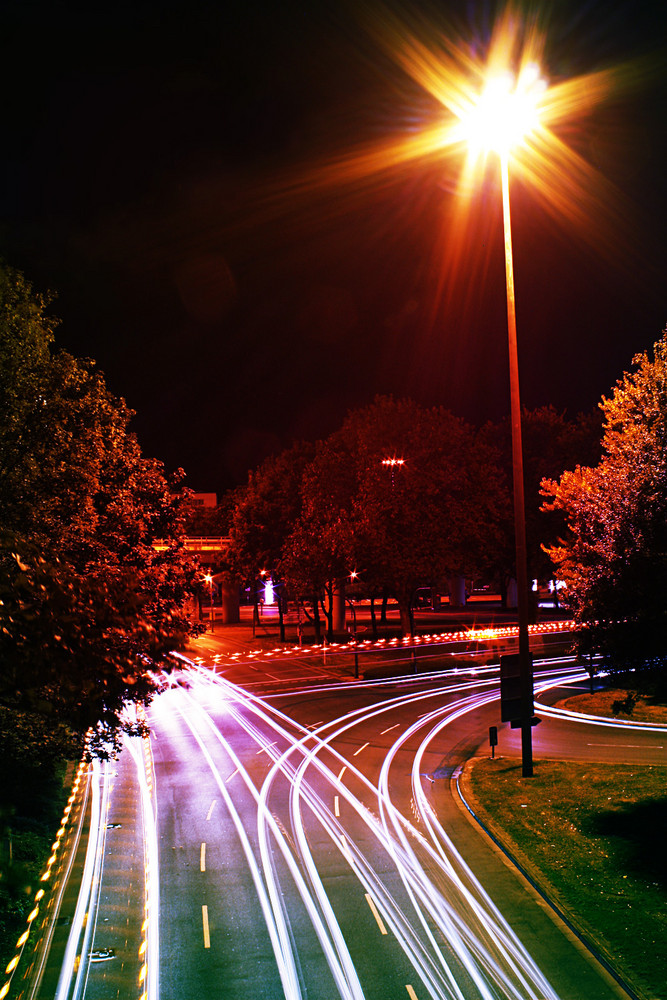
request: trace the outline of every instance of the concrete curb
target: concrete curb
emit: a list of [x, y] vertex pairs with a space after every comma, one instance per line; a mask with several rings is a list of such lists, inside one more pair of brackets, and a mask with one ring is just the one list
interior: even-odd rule
[[554, 899], [540, 882], [536, 875], [529, 871], [527, 865], [520, 862], [500, 836], [495, 834], [475, 811], [464, 793], [462, 785], [467, 779], [467, 775], [474, 765], [474, 761], [479, 758], [473, 757], [454, 771], [450, 780], [450, 785], [454, 799], [460, 804], [473, 825], [477, 826], [493, 843], [503, 855], [576, 938], [627, 995], [632, 1000], [653, 1000], [649, 996], [632, 988], [614, 967], [611, 958], [606, 955], [604, 949], [590, 938], [584, 929], [578, 926], [573, 919]]

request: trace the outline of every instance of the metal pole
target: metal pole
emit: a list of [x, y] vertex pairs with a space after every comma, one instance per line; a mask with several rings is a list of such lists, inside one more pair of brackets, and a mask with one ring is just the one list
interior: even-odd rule
[[[533, 776], [532, 734], [533, 677], [529, 646], [529, 594], [528, 581], [521, 418], [513, 263], [509, 187], [509, 161], [506, 153], [501, 153], [500, 159], [502, 190], [508, 332], [511, 408], [512, 457], [518, 612], [520, 672], [523, 713], [521, 721], [522, 771], [524, 778]], [[525, 711], [525, 706], [530, 706], [530, 715]]]

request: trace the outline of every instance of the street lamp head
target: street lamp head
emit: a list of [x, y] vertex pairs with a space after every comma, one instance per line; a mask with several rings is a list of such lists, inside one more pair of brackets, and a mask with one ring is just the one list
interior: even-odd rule
[[507, 156], [513, 147], [520, 146], [539, 124], [540, 100], [546, 89], [546, 83], [540, 76], [538, 67], [533, 63], [528, 63], [516, 78], [508, 71], [491, 75], [487, 80], [483, 90], [462, 120], [465, 137], [474, 152], [495, 152], [501, 156]]

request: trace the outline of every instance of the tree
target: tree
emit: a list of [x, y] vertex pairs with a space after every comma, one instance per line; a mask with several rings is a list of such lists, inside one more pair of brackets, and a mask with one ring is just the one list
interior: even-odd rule
[[170, 652], [183, 648], [193, 627], [186, 607], [197, 587], [197, 569], [186, 554], [183, 541], [184, 506], [187, 500], [180, 473], [168, 480], [159, 461], [144, 457], [129, 427], [132, 414], [123, 400], [113, 397], [92, 361], [81, 361], [53, 349], [54, 324], [47, 315], [48, 300], [35, 294], [24, 276], [10, 268], [0, 266], [0, 662], [0, 706], [32, 715], [37, 729], [56, 719], [70, 728], [74, 746], [80, 746], [86, 733], [92, 733], [91, 748], [100, 753], [133, 726], [124, 710], [131, 705], [146, 705], [159, 686], [155, 671], [170, 665]]
[[[274, 573], [279, 583], [285, 542], [296, 524], [302, 508], [301, 487], [304, 469], [313, 457], [314, 445], [300, 441], [277, 455], [268, 457], [257, 470], [250, 473], [245, 488], [239, 489], [231, 523], [229, 557], [230, 567], [240, 578], [250, 582], [256, 590], [257, 582], [262, 572]], [[279, 589], [279, 602], [282, 629], [283, 594]]]
[[[387, 588], [399, 604], [403, 631], [412, 630], [411, 606], [416, 589], [428, 582], [439, 583], [454, 575], [475, 575], [486, 565], [507, 499], [501, 488], [492, 450], [463, 422], [442, 408], [425, 409], [412, 401], [379, 396], [372, 404], [349, 414], [341, 429], [325, 441], [303, 479], [303, 512], [290, 540], [287, 573], [320, 587], [356, 568], [367, 586], [376, 590]], [[404, 464], [391, 466], [382, 463], [391, 458], [403, 459]]]
[[603, 398], [600, 405], [603, 415], [602, 457], [596, 467], [580, 466], [542, 484], [546, 510], [562, 511], [567, 519], [568, 536], [548, 550], [568, 590], [568, 597], [580, 629], [579, 648], [582, 653], [602, 653], [608, 668], [621, 675], [633, 670], [633, 683], [654, 690], [667, 691], [665, 628], [667, 624], [667, 332], [654, 346], [652, 358], [647, 352], [633, 358], [633, 371], [623, 374], [610, 398]]
[[356, 483], [354, 465], [344, 448], [336, 448], [335, 438], [318, 444], [311, 461], [303, 467], [299, 489], [300, 503], [297, 516], [291, 519], [291, 530], [284, 539], [279, 564], [281, 575], [294, 595], [308, 600], [311, 606], [316, 638], [320, 638], [320, 606], [328, 619], [327, 631], [331, 637], [333, 629], [333, 601], [335, 588], [348, 572], [353, 549], [349, 511]]
[[[562, 533], [564, 525], [562, 515], [551, 512], [546, 518], [542, 505], [541, 484], [544, 479], [552, 479], [560, 475], [563, 470], [579, 464], [592, 464], [600, 458], [601, 421], [598, 414], [579, 414], [573, 420], [551, 406], [543, 406], [533, 410], [523, 409], [522, 414], [522, 432], [526, 533], [529, 579], [547, 579], [553, 574], [553, 565], [543, 546], [554, 543]], [[498, 549], [494, 574], [505, 595], [509, 578], [516, 578], [515, 555], [514, 514], [508, 507], [501, 545]], [[488, 424], [483, 430], [483, 437], [499, 451], [502, 474], [509, 490], [512, 479], [512, 447], [511, 424], [509, 418], [497, 424]]]

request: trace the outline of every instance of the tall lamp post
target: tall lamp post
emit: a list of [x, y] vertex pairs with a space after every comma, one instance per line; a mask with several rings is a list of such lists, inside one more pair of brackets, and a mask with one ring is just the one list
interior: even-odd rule
[[529, 588], [528, 581], [521, 416], [510, 204], [509, 171], [510, 150], [521, 141], [537, 123], [537, 103], [544, 87], [535, 66], [529, 64], [515, 82], [507, 73], [491, 79], [471, 111], [466, 123], [469, 141], [474, 146], [496, 153], [499, 159], [502, 196], [509, 360], [516, 573], [519, 637], [518, 671], [519, 687], [519, 718], [515, 720], [521, 725], [522, 773], [524, 777], [532, 777], [533, 673], [529, 644]]

